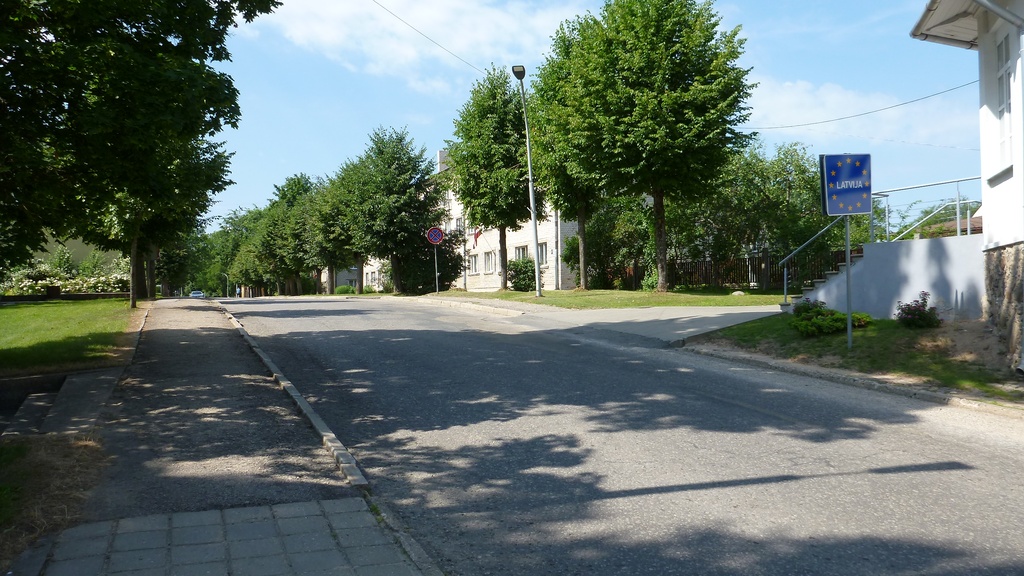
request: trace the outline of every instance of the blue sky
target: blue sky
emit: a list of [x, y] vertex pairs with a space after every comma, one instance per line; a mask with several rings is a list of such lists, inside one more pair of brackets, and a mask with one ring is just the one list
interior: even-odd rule
[[[220, 135], [234, 154], [231, 179], [237, 182], [218, 197], [211, 216], [223, 216], [236, 209], [265, 206], [286, 177], [299, 173], [325, 177], [365, 150], [368, 136], [377, 126], [403, 128], [433, 157], [452, 136], [452, 125], [472, 86], [490, 66], [526, 65], [529, 79], [549, 51], [550, 39], [560, 22], [586, 12], [599, 14], [604, 2], [589, 0], [431, 0], [287, 0], [275, 13], [238, 27], [228, 44], [234, 58], [220, 67], [234, 78], [243, 111], [240, 127]], [[714, 5], [726, 28], [739, 26], [746, 43], [741, 65], [751, 68], [750, 79], [758, 84], [749, 103], [753, 111], [747, 126], [757, 129], [768, 152], [780, 143], [800, 142], [813, 154], [871, 153], [874, 191], [979, 175], [977, 84], [882, 112], [846, 120], [796, 128], [774, 128], [829, 120], [898, 105], [978, 80], [977, 52], [913, 40], [908, 34], [927, 5], [927, 0], [861, 0], [857, 2], [790, 0], [717, 0]], [[957, 195], [955, 185], [896, 193], [890, 198], [894, 208], [918, 199], [931, 202]], [[959, 185], [964, 198], [981, 199], [977, 181]]]

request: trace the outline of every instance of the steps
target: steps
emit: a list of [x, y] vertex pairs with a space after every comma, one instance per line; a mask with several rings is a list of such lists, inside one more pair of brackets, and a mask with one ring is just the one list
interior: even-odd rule
[[96, 425], [101, 411], [124, 371], [124, 367], [106, 369], [67, 375], [58, 392], [50, 392], [30, 394], [22, 404], [8, 426], [3, 432], [3, 436], [58, 433], [88, 433]]
[[[817, 300], [815, 296], [821, 287], [837, 278], [845, 278], [847, 263], [843, 262], [838, 264], [837, 270], [830, 271], [826, 272], [824, 278], [813, 280], [812, 285], [803, 287], [801, 299]], [[851, 267], [855, 267], [859, 261], [863, 259], [863, 254], [853, 254], [851, 257]]]

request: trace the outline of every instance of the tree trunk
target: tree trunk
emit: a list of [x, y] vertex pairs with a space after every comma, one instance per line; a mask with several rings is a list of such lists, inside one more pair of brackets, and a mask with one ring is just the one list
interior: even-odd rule
[[500, 290], [507, 290], [508, 283], [507, 270], [507, 247], [506, 243], [507, 231], [506, 227], [502, 226], [499, 229], [499, 251], [498, 258], [500, 285]]
[[364, 288], [364, 265], [365, 263], [363, 255], [359, 253], [354, 254], [357, 270], [356, 286], [355, 288], [356, 294], [363, 294]]
[[403, 293], [403, 288], [399, 270], [400, 263], [397, 257], [393, 255], [390, 259], [391, 265], [391, 281], [394, 294], [399, 294]]
[[155, 298], [157, 293], [156, 263], [159, 256], [159, 249], [151, 246], [147, 263], [147, 294], [149, 298]]
[[327, 293], [331, 295], [335, 293], [336, 289], [336, 274], [334, 265], [330, 264], [327, 268], [328, 277], [327, 286]]
[[589, 290], [588, 273], [586, 255], [586, 229], [587, 215], [585, 207], [581, 205], [577, 212], [577, 219], [578, 229], [577, 233], [579, 253], [579, 267], [580, 281], [579, 288], [583, 290]]
[[655, 230], [656, 252], [656, 260], [658, 278], [656, 292], [665, 292], [668, 290], [667, 273], [667, 241], [666, 222], [664, 200], [664, 192], [656, 188], [651, 191], [653, 202], [653, 210]]
[[132, 239], [129, 256], [130, 262], [130, 270], [129, 274], [130, 278], [129, 295], [129, 305], [131, 309], [137, 308], [137, 302], [135, 288], [136, 281], [137, 253], [138, 240], [137, 236]]

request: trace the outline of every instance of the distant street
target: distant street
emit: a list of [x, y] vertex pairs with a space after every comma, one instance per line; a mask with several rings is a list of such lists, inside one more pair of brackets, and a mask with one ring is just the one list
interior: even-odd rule
[[404, 299], [293, 299], [224, 300], [227, 306], [359, 460], [374, 491], [400, 516], [400, 522], [449, 575], [589, 574], [902, 575], [1024, 574], [1024, 421], [912, 400], [696, 356], [678, 350], [629, 347], [629, 341], [608, 342], [539, 320], [431, 306]]

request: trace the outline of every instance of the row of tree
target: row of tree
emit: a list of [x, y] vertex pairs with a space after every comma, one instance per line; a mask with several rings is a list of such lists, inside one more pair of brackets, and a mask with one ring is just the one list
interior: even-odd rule
[[[442, 191], [433, 180], [434, 164], [423, 148], [417, 148], [406, 130], [380, 128], [370, 135], [367, 148], [359, 157], [346, 161], [333, 176], [315, 179], [302, 173], [291, 177], [275, 189], [275, 198], [267, 207], [236, 211], [227, 217], [218, 231], [182, 240], [177, 249], [165, 252], [164, 261], [177, 263], [164, 269], [171, 285], [223, 286], [226, 279], [242, 284], [259, 293], [298, 294], [333, 290], [337, 269], [351, 267], [357, 269], [357, 292], [363, 292], [362, 264], [371, 257], [386, 263], [387, 276], [395, 291], [414, 293], [433, 291], [437, 282], [449, 286], [462, 272], [462, 235], [452, 230], [437, 248], [438, 276], [434, 268], [434, 247], [426, 237], [426, 231], [446, 218]], [[315, 285], [326, 270], [327, 286]]]
[[[600, 286], [627, 259], [635, 269], [652, 264], [658, 290], [667, 290], [670, 248], [677, 257], [712, 258], [795, 246], [820, 229], [824, 220], [815, 204], [817, 195], [816, 163], [798, 146], [783, 147], [771, 159], [736, 127], [747, 117], [748, 71], [737, 66], [743, 43], [737, 29], [723, 32], [710, 3], [690, 0], [610, 0], [598, 17], [589, 14], [564, 23], [555, 34], [550, 55], [537, 73], [528, 107], [534, 136], [539, 220], [547, 203], [578, 219], [578, 236], [568, 261], [577, 267], [581, 288], [597, 278]], [[433, 166], [403, 132], [378, 130], [361, 158], [345, 162], [336, 175], [318, 182], [301, 175], [286, 181], [269, 207], [233, 214], [212, 241], [228, 250], [216, 260], [223, 274], [252, 286], [279, 285], [281, 293], [297, 292], [299, 278], [373, 257], [386, 261], [396, 291], [421, 291], [434, 285], [435, 275], [410, 272], [433, 263], [424, 231], [443, 222], [442, 190], [451, 190], [464, 207], [468, 226], [498, 229], [501, 287], [507, 287], [508, 254], [505, 234], [530, 220], [523, 100], [507, 70], [493, 66], [473, 87], [454, 124], [454, 139], [447, 142], [446, 168], [432, 180]], [[446, 284], [458, 276], [462, 266], [454, 236], [449, 235], [441, 275]], [[588, 243], [588, 221], [596, 220], [594, 249]]]

